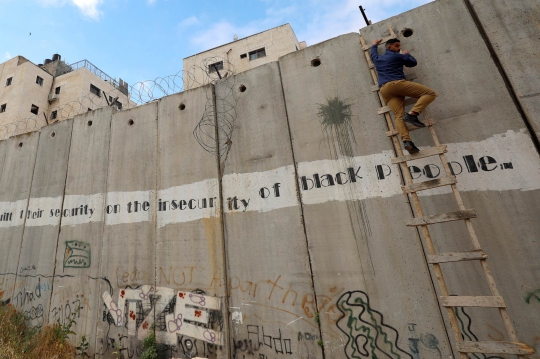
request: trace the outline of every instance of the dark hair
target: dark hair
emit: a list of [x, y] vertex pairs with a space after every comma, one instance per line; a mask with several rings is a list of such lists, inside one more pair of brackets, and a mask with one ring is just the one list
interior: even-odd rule
[[388, 39], [390, 40], [386, 41], [386, 46], [392, 45], [393, 44], [397, 42], [400, 42], [400, 40], [396, 38], [392, 38], [394, 39]]

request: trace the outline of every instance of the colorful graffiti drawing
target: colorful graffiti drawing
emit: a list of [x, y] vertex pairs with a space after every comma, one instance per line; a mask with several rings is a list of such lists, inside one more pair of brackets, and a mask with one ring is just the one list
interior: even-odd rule
[[[218, 298], [195, 293], [179, 291], [163, 287], [155, 287], [151, 285], [144, 285], [136, 289], [127, 288], [120, 290], [117, 304], [108, 292], [104, 292], [102, 297], [115, 325], [119, 327], [124, 326], [124, 320], [127, 316], [128, 337], [137, 335], [140, 341], [148, 336], [149, 331], [154, 323], [154, 318], [163, 312], [174, 302], [174, 313], [165, 314], [166, 329], [164, 332], [156, 331], [158, 342], [171, 345], [177, 345], [177, 335], [183, 335], [217, 345], [223, 345], [223, 339], [221, 333], [197, 324], [207, 325], [209, 320], [210, 310], [220, 310], [220, 302]], [[137, 329], [137, 302], [142, 303], [143, 312], [148, 313], [140, 325]], [[126, 302], [129, 315], [126, 316]], [[151, 300], [151, 296], [159, 299]]]
[[368, 295], [362, 291], [351, 291], [343, 294], [337, 301], [337, 307], [342, 314], [336, 324], [341, 331], [346, 335], [348, 340], [344, 348], [346, 357], [350, 359], [361, 359], [365, 358], [380, 359], [384, 358], [397, 359], [404, 357], [413, 358], [410, 354], [398, 347], [399, 334], [397, 330], [390, 326], [384, 323], [384, 318], [382, 314], [370, 307]]
[[63, 268], [89, 268], [91, 264], [91, 253], [90, 244], [84, 242], [78, 241], [72, 240], [74, 241], [65, 241], [65, 248], [63, 264]]

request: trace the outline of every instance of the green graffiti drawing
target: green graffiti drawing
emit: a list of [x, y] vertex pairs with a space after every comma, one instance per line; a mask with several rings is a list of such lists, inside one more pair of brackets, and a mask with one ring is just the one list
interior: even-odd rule
[[65, 241], [65, 250], [63, 264], [63, 268], [89, 268], [91, 264], [91, 251], [90, 244], [84, 242], [78, 241], [72, 240], [74, 241]]
[[403, 357], [413, 358], [410, 354], [398, 347], [399, 335], [396, 329], [384, 323], [383, 314], [370, 307], [369, 299], [366, 293], [362, 291], [351, 291], [343, 294], [337, 301], [337, 308], [341, 311], [342, 315], [336, 324], [341, 331], [347, 336], [348, 340], [344, 348], [347, 358], [352, 359], [362, 359], [366, 358], [377, 359], [389, 358], [390, 359], [400, 359]]

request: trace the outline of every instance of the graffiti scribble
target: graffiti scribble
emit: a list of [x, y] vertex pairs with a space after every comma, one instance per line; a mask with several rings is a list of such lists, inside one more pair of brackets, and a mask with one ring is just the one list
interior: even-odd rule
[[399, 335], [396, 329], [384, 323], [383, 314], [370, 307], [368, 295], [362, 291], [351, 291], [343, 294], [337, 301], [337, 307], [342, 314], [336, 323], [338, 327], [347, 337], [347, 342], [344, 348], [345, 354], [349, 359], [373, 358], [374, 359], [382, 358], [399, 359], [405, 356], [412, 359], [412, 355], [398, 347]]

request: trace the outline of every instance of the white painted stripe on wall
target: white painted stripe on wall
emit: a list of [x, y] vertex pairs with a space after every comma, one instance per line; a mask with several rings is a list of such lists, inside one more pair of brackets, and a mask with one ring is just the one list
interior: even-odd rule
[[[231, 174], [223, 176], [222, 185], [224, 196], [224, 208], [225, 212], [245, 212], [250, 211], [265, 212], [281, 208], [296, 206], [299, 204], [296, 193], [295, 176], [295, 170], [293, 164], [268, 171], [260, 172], [237, 174]], [[234, 197], [236, 197], [236, 202], [239, 208], [234, 209]]]
[[[106, 225], [111, 225], [140, 222], [151, 221], [153, 217], [154, 208], [156, 207], [155, 200], [154, 191], [135, 191], [131, 192], [111, 192], [107, 193], [107, 198], [105, 210]], [[145, 204], [145, 202], [149, 204], [145, 210], [141, 207]], [[119, 208], [118, 212], [114, 212], [115, 208]], [[136, 203], [137, 201], [137, 211], [134, 207]], [[131, 204], [131, 208], [127, 208], [129, 204]]]
[[[153, 191], [114, 192], [106, 194], [82, 195], [66, 195], [63, 206], [69, 215], [73, 209], [83, 207], [85, 213], [75, 216], [63, 216], [61, 225], [76, 225], [105, 219], [107, 225], [111, 225], [151, 221], [157, 212], [157, 227], [218, 216], [219, 212], [218, 179], [208, 179], [194, 183], [160, 190], [156, 199]], [[514, 190], [527, 191], [540, 189], [540, 160], [525, 129], [519, 132], [511, 131], [491, 137], [483, 141], [448, 144], [447, 158], [457, 175], [460, 191], [499, 191]], [[388, 197], [402, 194], [398, 166], [391, 164], [392, 152], [388, 151], [382, 153], [335, 160], [322, 160], [298, 163], [300, 190], [303, 204], [310, 205], [334, 201], [358, 200], [381, 197]], [[263, 172], [230, 174], [223, 177], [224, 207], [225, 212], [265, 212], [299, 205], [296, 190], [294, 166], [290, 165]], [[0, 202], [0, 219], [4, 213], [12, 213], [11, 220], [0, 222], [0, 228], [21, 225], [24, 221], [20, 214], [27, 217], [26, 226], [58, 225], [61, 213], [62, 197], [31, 198], [27, 211], [25, 200], [10, 202]], [[442, 177], [444, 172], [438, 156], [408, 162], [414, 170], [415, 183]], [[451, 192], [448, 186], [419, 193], [423, 196]], [[183, 208], [171, 209], [171, 200], [184, 201]], [[159, 200], [167, 202], [167, 210], [159, 210]], [[149, 203], [146, 212], [141, 205], [145, 202]], [[135, 200], [140, 205], [135, 212]], [[206, 199], [206, 208], [198, 208], [204, 207], [202, 199]], [[209, 199], [214, 199], [211, 208]], [[129, 214], [128, 202], [132, 206]]]
[[23, 225], [26, 213], [27, 200], [20, 200], [12, 202], [0, 202], [0, 215], [2, 219], [0, 222], [0, 228], [4, 228]]
[[64, 200], [62, 212], [62, 219], [61, 226], [71, 226], [86, 223], [103, 221], [104, 209], [104, 195], [100, 193], [101, 194], [87, 195], [66, 195]]
[[[158, 203], [153, 205], [158, 206], [157, 219], [157, 223], [158, 227], [162, 227], [168, 224], [185, 222], [218, 216], [219, 210], [219, 191], [217, 179], [208, 179], [202, 181], [186, 185], [173, 187], [158, 191]], [[161, 208], [158, 207], [161, 199]], [[174, 199], [175, 203], [171, 203]]]
[[53, 225], [51, 226], [59, 225], [60, 221], [60, 217], [55, 216], [55, 211], [61, 209], [63, 197], [59, 196], [57, 197], [50, 197], [30, 198], [28, 208], [26, 214], [27, 214], [26, 225], [28, 227]]
[[[302, 200], [303, 204], [316, 204], [333, 201], [359, 200], [378, 197], [389, 197], [402, 193], [400, 179], [396, 166], [391, 164], [391, 159], [394, 155], [389, 150], [382, 153], [364, 156], [359, 156], [351, 158], [342, 158], [338, 160], [322, 160], [299, 163], [298, 167]], [[384, 180], [377, 177], [377, 166], [381, 166], [385, 174]], [[320, 189], [316, 185], [315, 175], [318, 175], [320, 182]], [[332, 176], [333, 186], [329, 181]], [[339, 179], [344, 184], [339, 184]]]

